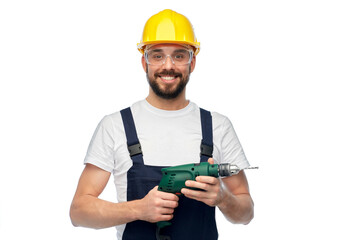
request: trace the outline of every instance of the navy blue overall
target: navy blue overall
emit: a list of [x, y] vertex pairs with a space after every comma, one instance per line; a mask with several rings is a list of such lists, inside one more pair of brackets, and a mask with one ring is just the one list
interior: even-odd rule
[[[175, 209], [173, 218], [171, 221], [172, 225], [163, 228], [161, 231], [163, 235], [170, 236], [172, 240], [214, 240], [218, 239], [218, 235], [215, 218], [215, 208], [207, 205], [199, 201], [193, 200], [181, 195], [179, 198], [179, 205]], [[130, 108], [120, 111], [122, 117], [127, 141], [128, 148], [133, 165], [129, 170], [127, 174], [127, 200], [129, 201], [137, 199], [141, 199], [147, 195], [149, 191], [159, 184], [162, 176], [161, 169], [169, 166], [150, 166], [144, 165], [143, 156], [140, 143], [137, 134], [132, 114]], [[123, 234], [123, 240], [156, 240], [156, 233], [157, 227], [156, 223], [152, 223], [138, 220], [127, 224]], [[211, 113], [200, 108], [200, 112], [202, 129], [202, 139], [200, 149], [200, 162], [207, 162], [209, 157], [212, 157], [213, 147], [212, 120]]]

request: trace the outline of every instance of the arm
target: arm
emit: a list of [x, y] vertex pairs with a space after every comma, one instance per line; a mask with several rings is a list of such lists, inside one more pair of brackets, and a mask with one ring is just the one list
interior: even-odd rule
[[254, 204], [249, 192], [249, 188], [248, 184], [247, 179], [243, 170], [236, 175], [226, 178], [222, 179], [225, 186], [223, 197], [222, 201], [217, 205], [221, 211], [228, 220], [233, 223], [237, 223], [248, 224], [253, 219], [254, 215]]
[[134, 204], [130, 202], [121, 203], [112, 203], [98, 198], [98, 197], [104, 189], [110, 177], [110, 173], [91, 164], [87, 164], [80, 178], [77, 189], [70, 208], [70, 217], [74, 226], [80, 226], [92, 228], [104, 228], [126, 223], [135, 220], [135, 215]]
[[[240, 171], [237, 175], [221, 179], [224, 184], [223, 187], [219, 179], [207, 176], [200, 176], [196, 178], [196, 181], [187, 181], [185, 186], [199, 188], [205, 190], [205, 192], [192, 190], [183, 188], [182, 192], [185, 196], [196, 200], [201, 201], [210, 206], [218, 206], [221, 211], [228, 220], [233, 223], [237, 223], [248, 224], [252, 220], [254, 213], [254, 205], [249, 192], [249, 186], [244, 171]], [[213, 159], [209, 159], [210, 164], [214, 164]]]
[[137, 220], [142, 220], [152, 222], [171, 220], [174, 209], [177, 205], [178, 198], [176, 195], [157, 191], [156, 187], [147, 194], [143, 199], [119, 203], [114, 203], [99, 199], [98, 197], [105, 187], [110, 177], [110, 173], [91, 164], [87, 164], [80, 178], [76, 192], [70, 208], [70, 217], [74, 226], [80, 226], [92, 228], [105, 228], [123, 224]]

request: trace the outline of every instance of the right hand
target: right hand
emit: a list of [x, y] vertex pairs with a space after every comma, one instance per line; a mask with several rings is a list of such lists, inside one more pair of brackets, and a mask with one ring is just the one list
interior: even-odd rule
[[172, 219], [174, 210], [178, 205], [179, 198], [175, 194], [159, 191], [157, 190], [159, 186], [155, 186], [144, 198], [140, 200], [139, 208], [140, 214], [140, 220], [151, 222], [153, 223], [161, 221], [168, 221]]

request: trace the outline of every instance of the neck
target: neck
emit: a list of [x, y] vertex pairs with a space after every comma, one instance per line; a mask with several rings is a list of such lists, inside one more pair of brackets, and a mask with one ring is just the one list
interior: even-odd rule
[[185, 91], [182, 92], [177, 98], [173, 99], [164, 99], [160, 97], [158, 97], [151, 89], [150, 92], [147, 98], [145, 99], [149, 102], [148, 103], [155, 107], [163, 110], [167, 110], [171, 111], [175, 110], [179, 110], [184, 108], [189, 104], [189, 100], [186, 100], [185, 95]]

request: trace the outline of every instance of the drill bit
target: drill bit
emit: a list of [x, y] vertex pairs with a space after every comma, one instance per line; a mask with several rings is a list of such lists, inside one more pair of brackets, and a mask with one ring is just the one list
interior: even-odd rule
[[248, 168], [243, 168], [246, 169], [259, 169], [259, 167], [246, 167]]

